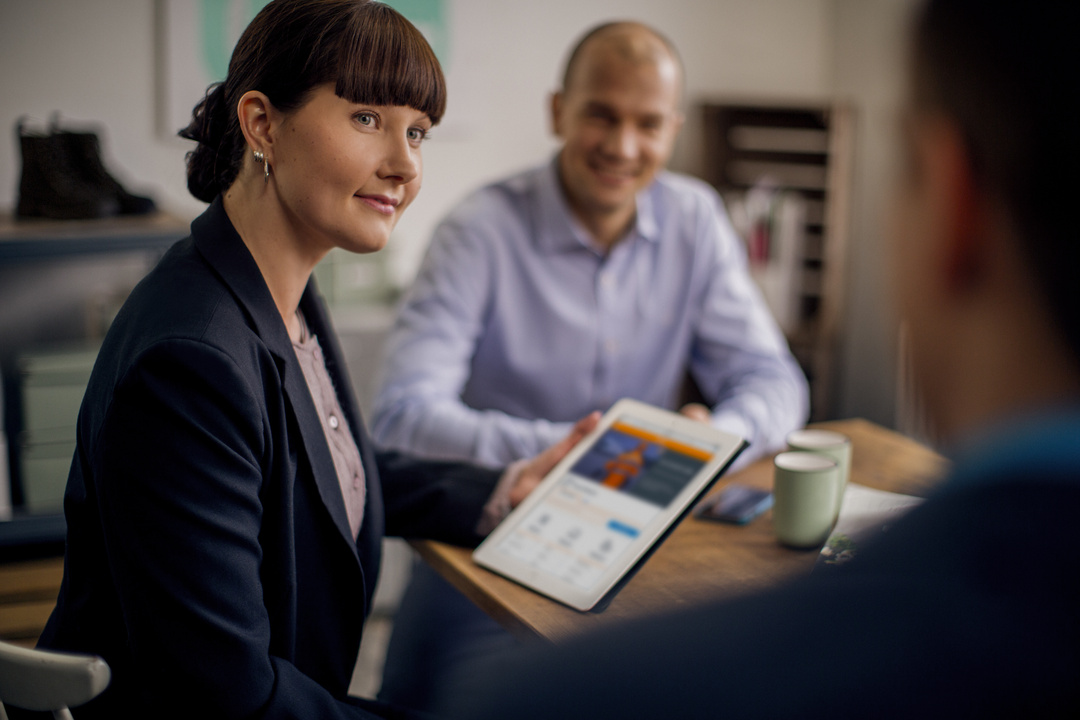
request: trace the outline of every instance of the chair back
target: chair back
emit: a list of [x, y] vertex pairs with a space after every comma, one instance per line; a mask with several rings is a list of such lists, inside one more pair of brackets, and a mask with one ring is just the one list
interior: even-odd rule
[[0, 641], [0, 720], [6, 720], [5, 704], [33, 711], [52, 711], [55, 718], [71, 718], [67, 708], [84, 704], [105, 690], [111, 679], [110, 667], [102, 658], [95, 656], [26, 648]]

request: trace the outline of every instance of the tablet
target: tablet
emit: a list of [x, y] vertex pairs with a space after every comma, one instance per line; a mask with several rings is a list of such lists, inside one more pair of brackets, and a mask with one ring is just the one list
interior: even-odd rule
[[620, 400], [606, 413], [595, 430], [581, 440], [520, 505], [510, 513], [473, 553], [474, 562], [579, 611], [602, 609], [747, 444], [740, 438], [677, 414], [633, 400]]

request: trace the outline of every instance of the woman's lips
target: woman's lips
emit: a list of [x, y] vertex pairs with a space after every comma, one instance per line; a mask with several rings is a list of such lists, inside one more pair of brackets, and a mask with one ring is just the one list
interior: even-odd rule
[[385, 196], [377, 195], [356, 195], [360, 200], [373, 209], [378, 212], [385, 215], [392, 215], [400, 201], [396, 199]]

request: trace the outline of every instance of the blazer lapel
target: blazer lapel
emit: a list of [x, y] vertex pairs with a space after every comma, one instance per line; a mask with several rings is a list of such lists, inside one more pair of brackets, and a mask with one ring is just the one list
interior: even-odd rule
[[[223, 207], [219, 196], [206, 213], [192, 223], [193, 237], [196, 246], [238, 299], [249, 315], [257, 333], [277, 359], [286, 395], [292, 407], [320, 497], [339, 532], [348, 543], [359, 564], [355, 541], [352, 536], [341, 490], [330, 452], [316, 409], [286, 330], [269, 290], [252, 256], [233, 227]], [[306, 294], [312, 292], [310, 284]]]
[[364, 569], [369, 598], [374, 589], [374, 582], [377, 577], [381, 559], [381, 543], [385, 529], [384, 508], [382, 498], [382, 487], [372, 443], [367, 434], [336, 334], [333, 330], [329, 315], [312, 277], [301, 300], [300, 307], [311, 330], [319, 339], [328, 371], [334, 384], [342, 409], [360, 453], [365, 475], [366, 496], [364, 514], [357, 545], [361, 563]]

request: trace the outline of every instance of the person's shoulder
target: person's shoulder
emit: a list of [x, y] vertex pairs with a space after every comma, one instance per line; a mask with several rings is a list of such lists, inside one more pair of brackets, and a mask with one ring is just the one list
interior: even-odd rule
[[131, 304], [157, 310], [176, 322], [195, 322], [207, 309], [219, 306], [227, 293], [227, 288], [220, 276], [197, 250], [193, 241], [189, 238], [175, 244], [163, 258], [137, 286], [130, 296]]
[[498, 211], [511, 212], [526, 204], [534, 197], [544, 171], [544, 167], [533, 167], [485, 184], [466, 195], [450, 214], [447, 219], [460, 221], [485, 216]]
[[685, 208], [692, 208], [710, 211], [722, 206], [721, 198], [713, 186], [701, 179], [685, 174], [666, 170], [659, 172], [650, 189], [656, 199], [665, 204], [675, 205]]
[[92, 425], [100, 423], [116, 389], [129, 382], [152, 374], [162, 378], [161, 389], [166, 393], [189, 387], [185, 372], [198, 374], [211, 384], [238, 390], [236, 379], [241, 376], [255, 378], [276, 372], [274, 361], [236, 297], [187, 239], [177, 243], [133, 290], [113, 321], [102, 343], [86, 395], [100, 401], [85, 419]]
[[885, 569], [908, 576], [951, 577], [970, 583], [991, 583], [1023, 577], [1044, 587], [1056, 586], [1055, 577], [1060, 569], [1057, 553], [1080, 553], [1080, 537], [1072, 528], [1072, 520], [1080, 511], [1080, 467], [1058, 469], [1051, 472], [1025, 471], [983, 477], [959, 483], [952, 479], [947, 480], [923, 503], [912, 510], [874, 543], [868, 569], [873, 572]]
[[470, 246], [482, 247], [490, 251], [497, 249], [515, 237], [527, 237], [537, 208], [539, 187], [543, 180], [544, 167], [534, 167], [490, 183], [472, 191], [461, 200], [439, 224], [433, 237], [433, 245]]
[[739, 246], [739, 242], [731, 227], [725, 207], [719, 193], [708, 183], [698, 178], [670, 171], [662, 171], [656, 178], [648, 190], [648, 198], [656, 224], [666, 236], [681, 238], [683, 243], [694, 247], [703, 252], [716, 253], [710, 257], [723, 258]]
[[142, 349], [164, 342], [176, 340], [190, 340], [218, 347], [223, 351], [239, 345], [250, 345], [254, 340], [244, 309], [221, 277], [195, 248], [189, 238], [176, 244], [133, 290], [114, 321], [115, 331], [109, 334], [121, 338], [130, 352], [137, 353]]

